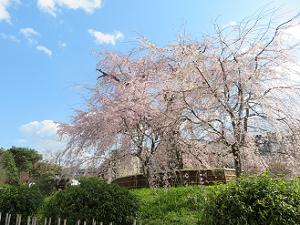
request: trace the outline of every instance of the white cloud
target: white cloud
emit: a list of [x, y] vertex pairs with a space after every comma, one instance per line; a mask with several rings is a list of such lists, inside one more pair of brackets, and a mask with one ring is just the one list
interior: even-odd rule
[[20, 41], [16, 36], [8, 34], [2, 33], [0, 33], [0, 37], [5, 40], [12, 41], [10, 42], [20, 43]]
[[20, 29], [20, 33], [27, 39], [29, 43], [33, 44], [37, 44], [37, 42], [36, 38], [40, 36], [40, 35], [37, 31], [32, 28], [28, 27], [29, 28], [24, 28]]
[[100, 44], [110, 44], [115, 45], [117, 40], [122, 39], [124, 37], [123, 33], [122, 33], [119, 31], [114, 32], [113, 34], [109, 34], [103, 33], [102, 32], [91, 29], [89, 29], [88, 32], [92, 37], [94, 37], [96, 42]]
[[60, 8], [65, 8], [75, 10], [81, 9], [88, 13], [93, 13], [96, 9], [101, 8], [102, 2], [102, 0], [38, 0], [37, 3], [38, 8], [42, 11], [51, 14], [52, 16], [56, 16], [57, 10]]
[[13, 1], [11, 0], [0, 0], [0, 22], [3, 21], [7, 21], [5, 22], [11, 23], [10, 16], [9, 12], [7, 10], [9, 6], [10, 6]]
[[42, 52], [51, 57], [52, 55], [52, 51], [48, 48], [44, 46], [40, 45], [36, 46], [36, 48], [37, 50]]
[[[290, 82], [290, 84], [295, 85], [295, 84], [298, 85], [300, 84], [300, 61], [298, 62], [287, 62], [279, 66], [273, 68], [273, 70], [277, 73], [279, 73], [284, 74], [285, 82]], [[282, 85], [282, 81], [278, 81], [281, 82], [279, 85]]]
[[284, 30], [283, 31], [281, 34], [281, 40], [290, 44], [291, 45], [292, 45], [296, 44], [300, 42], [300, 26], [299, 24], [297, 25], [291, 26]]
[[65, 142], [60, 140], [56, 133], [58, 129], [58, 124], [51, 120], [44, 120], [42, 121], [33, 121], [26, 124], [22, 125], [19, 129], [23, 137], [18, 140], [19, 145], [23, 143], [31, 146], [28, 146], [34, 148], [37, 150], [47, 155], [50, 155], [60, 151], [64, 150], [66, 144]]
[[50, 137], [51, 138], [56, 135], [57, 128], [57, 124], [54, 121], [50, 120], [44, 120], [42, 121], [33, 121], [23, 125], [20, 127], [20, 131], [26, 136], [29, 137], [48, 138]]

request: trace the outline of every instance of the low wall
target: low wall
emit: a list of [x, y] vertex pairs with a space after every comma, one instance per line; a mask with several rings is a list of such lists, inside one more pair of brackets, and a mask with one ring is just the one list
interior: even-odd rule
[[[208, 185], [217, 182], [225, 183], [230, 180], [235, 178], [235, 173], [233, 169], [216, 169], [212, 170], [181, 170], [170, 173], [160, 173], [156, 174], [153, 180], [156, 186], [162, 186], [166, 184], [171, 186], [184, 185], [191, 185], [195, 184]], [[147, 179], [142, 173], [137, 175], [118, 178], [111, 182], [117, 184], [120, 186], [128, 188], [137, 188], [150, 187]]]

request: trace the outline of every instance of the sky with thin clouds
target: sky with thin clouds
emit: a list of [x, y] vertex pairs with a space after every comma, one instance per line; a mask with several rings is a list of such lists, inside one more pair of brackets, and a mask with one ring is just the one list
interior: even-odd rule
[[[56, 136], [57, 126], [56, 122], [68, 122], [74, 110], [82, 108], [88, 95], [84, 87], [91, 86], [95, 83], [98, 75], [96, 71], [97, 58], [93, 52], [110, 51], [127, 52], [135, 46], [136, 37], [144, 36], [159, 45], [164, 45], [169, 42], [176, 39], [178, 32], [184, 31], [194, 38], [199, 38], [204, 34], [212, 32], [213, 28], [213, 23], [217, 22], [225, 26], [234, 24], [246, 16], [250, 16], [263, 7], [280, 8], [283, 16], [287, 18], [297, 14], [300, 10], [300, 0], [271, 1], [259, 0], [244, 0], [240, 1], [232, 0], [223, 1], [217, 0], [206, 1], [192, 0], [183, 1], [179, 0], [80, 0], [0, 0], [0, 101], [1, 105], [0, 120], [1, 131], [0, 140], [0, 146], [7, 148], [14, 145], [34, 148], [43, 153], [55, 152], [64, 149], [65, 143]], [[300, 40], [300, 26], [287, 30], [285, 38], [293, 41]]]

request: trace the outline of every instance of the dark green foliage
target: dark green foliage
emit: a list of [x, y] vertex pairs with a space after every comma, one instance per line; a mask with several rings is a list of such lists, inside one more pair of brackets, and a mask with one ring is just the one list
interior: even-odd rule
[[86, 220], [89, 224], [93, 218], [97, 221], [106, 224], [110, 222], [120, 225], [132, 224], [133, 219], [136, 215], [138, 208], [136, 198], [127, 190], [114, 185], [108, 184], [96, 178], [82, 178], [80, 181], [81, 184], [77, 186], [68, 186], [62, 191], [56, 193], [52, 196], [46, 199], [43, 207], [41, 211], [42, 216], [55, 218], [59, 217], [68, 219], [68, 224], [74, 224], [78, 218], [82, 221]]
[[0, 160], [0, 168], [3, 173], [3, 179], [5, 182], [6, 183], [10, 184], [14, 184], [18, 183], [19, 178], [18, 175], [18, 170], [15, 163], [12, 153], [8, 151], [1, 151]]
[[143, 224], [152, 225], [190, 225], [197, 224], [199, 217], [200, 205], [202, 205], [204, 200], [203, 196], [204, 186], [188, 186], [186, 187], [173, 187], [166, 189], [161, 188], [153, 189], [139, 189], [131, 191], [138, 197], [140, 203], [140, 208], [139, 219]]
[[54, 183], [55, 175], [60, 173], [61, 169], [58, 165], [48, 162], [42, 161], [42, 157], [37, 151], [33, 149], [16, 147], [12, 147], [6, 150], [2, 148], [0, 150], [0, 182], [8, 184], [19, 184], [33, 182], [42, 190], [43, 194], [49, 194], [54, 188]]
[[61, 170], [61, 167], [55, 164], [49, 162], [43, 161], [38, 161], [40, 162], [36, 163], [35, 167], [32, 173], [32, 180], [35, 184], [41, 191], [44, 195], [48, 195], [55, 190], [55, 179], [57, 174], [60, 174]]
[[29, 188], [30, 187], [22, 185], [20, 186], [1, 186], [0, 189], [0, 210], [2, 213], [21, 214], [25, 217], [25, 216], [32, 215], [35, 213], [42, 202], [43, 201], [42, 196], [38, 188], [33, 187]]
[[[36, 163], [42, 159], [42, 156], [36, 151], [32, 149], [26, 148], [12, 147], [6, 150], [1, 148], [0, 155], [0, 172], [1, 180], [8, 184], [19, 184], [24, 183], [30, 181], [31, 176], [34, 171]], [[22, 179], [23, 175], [26, 179]]]
[[300, 225], [300, 185], [299, 180], [289, 181], [281, 179], [273, 179], [267, 176], [260, 176], [256, 177], [243, 178], [225, 185], [214, 186], [207, 188], [207, 202], [203, 204], [202, 221], [198, 224], [205, 225], [248, 225], [260, 225], [264, 224], [271, 225]]
[[204, 225], [248, 225], [300, 225], [300, 185], [299, 180], [290, 181], [279, 179], [273, 179], [267, 176], [255, 177], [245, 178], [225, 184], [209, 186], [193, 186], [170, 188], [165, 190], [161, 188], [155, 189], [141, 189], [131, 191], [138, 197], [141, 206], [139, 216], [140, 221], [144, 224], [167, 225], [191, 225], [195, 224]]
[[41, 161], [42, 157], [36, 150], [28, 148], [14, 147], [14, 146], [7, 150], [10, 152], [11, 152], [14, 158], [14, 160], [19, 171], [27, 172], [31, 173], [36, 162], [37, 163], [40, 159]]

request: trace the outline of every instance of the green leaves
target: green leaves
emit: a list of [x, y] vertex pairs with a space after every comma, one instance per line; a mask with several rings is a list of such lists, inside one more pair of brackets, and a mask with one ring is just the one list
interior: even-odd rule
[[200, 205], [203, 204], [204, 200], [203, 194], [204, 188], [203, 186], [189, 186], [185, 187], [172, 187], [165, 189], [161, 188], [153, 189], [139, 189], [132, 191], [138, 198], [140, 202], [140, 211], [139, 218], [143, 224], [162, 225], [178, 225], [187, 224], [191, 225], [197, 223], [199, 215]]
[[22, 172], [26, 172], [29, 176], [31, 172], [32, 173], [34, 166], [35, 163], [42, 159], [41, 155], [36, 152], [35, 150], [26, 148], [11, 147], [10, 149], [4, 150], [6, 149], [1, 149], [0, 154], [0, 170], [4, 171], [3, 179], [5, 183], [12, 184], [16, 184], [21, 183], [23, 182], [21, 178], [21, 176]]
[[203, 207], [203, 212], [204, 212], [201, 223], [207, 225], [220, 225], [224, 224], [241, 225], [251, 224], [256, 225], [264, 224], [281, 225], [293, 225], [300, 224], [300, 183], [296, 180], [273, 179], [266, 175], [262, 175], [264, 176], [243, 178], [225, 185], [221, 185], [208, 188], [206, 193], [207, 197], [207, 201]]
[[42, 159], [42, 156], [35, 151], [34, 149], [24, 148], [15, 147], [11, 147], [11, 148], [7, 150], [10, 151], [12, 154], [14, 158], [14, 160], [20, 172], [22, 171], [31, 173], [33, 169], [35, 163]]
[[18, 183], [19, 178], [18, 175], [18, 169], [15, 163], [12, 152], [6, 151], [2, 151], [0, 155], [0, 170], [4, 171], [3, 172], [3, 178], [6, 183], [10, 184], [14, 184]]
[[18, 213], [23, 215], [21, 216], [26, 216], [31, 215], [36, 212], [37, 208], [39, 207], [42, 202], [42, 196], [39, 190], [39, 189], [33, 187], [29, 188], [28, 186], [22, 185], [20, 186], [9, 186], [1, 187], [0, 192], [0, 208], [3, 214], [4, 213]]
[[41, 214], [46, 217], [50, 217], [55, 218], [59, 217], [68, 219], [68, 224], [75, 224], [77, 219], [84, 220], [90, 223], [93, 218], [97, 221], [107, 224], [110, 222], [121, 225], [132, 224], [132, 219], [136, 216], [138, 207], [137, 202], [135, 197], [129, 193], [129, 191], [120, 187], [106, 183], [96, 178], [93, 178], [82, 178], [80, 181], [80, 185], [76, 186], [68, 186], [65, 190], [56, 193], [45, 201]]

